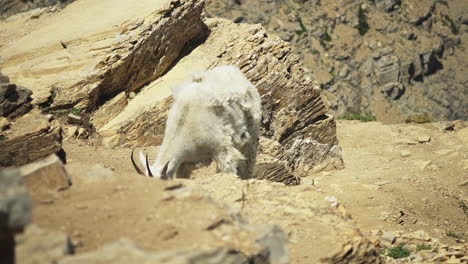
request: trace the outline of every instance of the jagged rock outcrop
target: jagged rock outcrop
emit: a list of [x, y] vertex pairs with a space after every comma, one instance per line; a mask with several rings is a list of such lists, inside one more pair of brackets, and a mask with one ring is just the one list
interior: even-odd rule
[[261, 23], [271, 32], [290, 42], [322, 87], [325, 102], [336, 115], [355, 113], [372, 113], [381, 121], [400, 122], [414, 115], [424, 115], [433, 120], [441, 120], [466, 118], [468, 111], [468, 99], [465, 91], [468, 83], [466, 65], [466, 34], [468, 27], [463, 23], [465, 15], [468, 11], [468, 3], [461, 1], [410, 0], [406, 1], [392, 0], [328, 1], [301, 1], [287, 0], [258, 2], [249, 0], [241, 1], [207, 0], [207, 16], [228, 18], [237, 22]]
[[12, 118], [22, 115], [29, 111], [32, 107], [30, 103], [31, 99], [30, 97], [32, 93], [29, 89], [15, 85], [16, 84], [9, 83], [9, 78], [0, 74], [0, 116]]
[[62, 148], [62, 141], [61, 126], [57, 120], [53, 120], [51, 116], [47, 116], [42, 114], [37, 111], [33, 111], [21, 117], [20, 117], [12, 123], [10, 128], [2, 132], [3, 137], [0, 141], [0, 166], [18, 166], [23, 165], [47, 156], [51, 154], [58, 153]]

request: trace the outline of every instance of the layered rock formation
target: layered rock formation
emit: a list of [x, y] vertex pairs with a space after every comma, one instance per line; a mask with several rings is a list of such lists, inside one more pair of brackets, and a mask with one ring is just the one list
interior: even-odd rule
[[[2, 70], [11, 80], [32, 90], [33, 104], [47, 107], [48, 111], [73, 107], [90, 111], [100, 108], [93, 114], [92, 121], [107, 145], [142, 146], [159, 144], [162, 138], [167, 111], [172, 103], [170, 87], [185, 79], [196, 70], [202, 70], [222, 64], [237, 64], [258, 88], [262, 96], [263, 108], [263, 135], [280, 143], [283, 147], [276, 157], [286, 161], [290, 169], [300, 176], [307, 175], [310, 171], [326, 168], [342, 168], [340, 149], [337, 144], [335, 124], [332, 116], [328, 115], [320, 97], [320, 90], [303, 68], [299, 58], [291, 50], [288, 44], [274, 36], [269, 36], [261, 26], [237, 25], [226, 20], [212, 19], [203, 22], [201, 13], [203, 6], [203, 1], [158, 1], [156, 5], [151, 1], [130, 4], [123, 0], [119, 8], [113, 8], [113, 14], [102, 16], [97, 24], [91, 19], [104, 8], [116, 5], [115, 1], [101, 1], [97, 4], [88, 0], [75, 1], [61, 12], [40, 16], [35, 23], [31, 23], [28, 17], [22, 17], [1, 24], [1, 34], [11, 40], [1, 43], [0, 54], [4, 59]], [[40, 37], [44, 31], [51, 32], [46, 39]], [[84, 8], [90, 11], [85, 13], [76, 11]]]
[[30, 97], [32, 93], [29, 89], [15, 85], [16, 84], [9, 83], [9, 79], [7, 76], [3, 76], [0, 72], [0, 116], [11, 118], [14, 118], [22, 115], [29, 111], [32, 108], [30, 103], [31, 99]]
[[[30, 162], [56, 152], [61, 148], [61, 128], [51, 116], [67, 109], [85, 111], [81, 116], [68, 115], [68, 123], [81, 126], [88, 115], [105, 144], [114, 148], [94, 149], [87, 153], [76, 152], [75, 161], [82, 155], [116, 160], [120, 163], [129, 150], [118, 147], [151, 146], [161, 143], [167, 112], [172, 102], [170, 87], [189, 77], [192, 72], [226, 64], [236, 64], [259, 89], [263, 103], [262, 143], [258, 177], [298, 185], [299, 177], [324, 168], [339, 168], [343, 166], [333, 116], [328, 114], [320, 96], [321, 91], [286, 42], [275, 36], [271, 36], [259, 25], [236, 24], [224, 19], [204, 19], [202, 15], [203, 2], [195, 0], [134, 1], [122, 0], [76, 0], [61, 11], [43, 13], [39, 16], [24, 13], [0, 23], [0, 42], [1, 70], [13, 82], [32, 90], [32, 105], [51, 115], [43, 115], [35, 111], [11, 121], [11, 128], [4, 131], [5, 137], [0, 142], [0, 159], [2, 166], [19, 165]], [[71, 175], [78, 183], [64, 191], [70, 184], [67, 173], [55, 156], [49, 156], [38, 170], [33, 164], [23, 167], [37, 173], [25, 179], [32, 189], [35, 206], [35, 220], [41, 227], [52, 229], [59, 227], [73, 238], [60, 233], [53, 234], [33, 228], [18, 240], [19, 259], [34, 262], [24, 256], [33, 255], [40, 262], [68, 263], [137, 262], [152, 261], [174, 263], [284, 263], [309, 258], [314, 263], [381, 263], [376, 244], [367, 239], [354, 225], [346, 211], [339, 203], [312, 186], [287, 187], [283, 184], [257, 180], [240, 181], [235, 175], [202, 172], [192, 180], [173, 182], [139, 178], [127, 171], [118, 171], [118, 178], [110, 168], [105, 171], [105, 177], [83, 182], [85, 164], [79, 164], [79, 174]], [[34, 175], [44, 176], [44, 167], [52, 169], [62, 178], [37, 179]], [[50, 238], [51, 245], [38, 245], [37, 235]], [[123, 237], [129, 237], [136, 242], [119, 242], [100, 248]], [[68, 128], [70, 139], [79, 131]], [[293, 194], [289, 202], [283, 200], [285, 194]], [[79, 215], [79, 221], [66, 221]], [[242, 214], [254, 220], [249, 224]], [[45, 256], [30, 252], [47, 252]], [[73, 250], [74, 245], [78, 254], [71, 256]], [[37, 186], [44, 182], [51, 186]], [[35, 195], [43, 192], [46, 196]]]
[[61, 150], [62, 140], [61, 127], [58, 121], [54, 120], [50, 117], [34, 111], [19, 118], [11, 125], [11, 128], [3, 132], [3, 137], [0, 141], [0, 166], [23, 165], [36, 160], [58, 152]]
[[[200, 15], [203, 4], [199, 1], [184, 1], [182, 5], [169, 1], [139, 1], [138, 3], [107, 1], [94, 2], [85, 0], [72, 3], [60, 12], [43, 16], [32, 22], [27, 16], [1, 24], [2, 33], [0, 54], [3, 58], [2, 71], [14, 82], [29, 88], [33, 93], [33, 103], [38, 104], [45, 103], [53, 93], [52, 109], [60, 109], [72, 106], [88, 109], [92, 109], [120, 91], [133, 91], [139, 89], [144, 84], [156, 79], [172, 65], [186, 43], [199, 34], [204, 26], [200, 19]], [[102, 15], [102, 10], [114, 10], [106, 15]], [[95, 23], [95, 17], [99, 16], [99, 23]], [[121, 4], [121, 8], [112, 8]], [[85, 13], [80, 11], [84, 9], [89, 11]], [[42, 37], [46, 31], [47, 37]]]

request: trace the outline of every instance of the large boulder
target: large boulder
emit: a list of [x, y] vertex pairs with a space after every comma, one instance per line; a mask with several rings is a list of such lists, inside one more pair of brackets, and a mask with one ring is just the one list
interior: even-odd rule
[[62, 162], [56, 154], [52, 154], [44, 158], [24, 165], [18, 168], [9, 168], [5, 170], [17, 170], [28, 188], [33, 194], [46, 193], [65, 190], [71, 186], [71, 180]]
[[62, 141], [61, 126], [57, 120], [52, 120], [50, 116], [44, 115], [36, 111], [33, 111], [19, 118], [12, 123], [11, 128], [3, 132], [4, 136], [0, 142], [0, 166], [20, 166], [45, 157], [51, 154], [59, 152], [62, 148]]
[[26, 113], [31, 109], [31, 105], [28, 103], [32, 100], [30, 97], [32, 93], [29, 89], [22, 87], [18, 87], [17, 85], [9, 83], [0, 83], [0, 116], [12, 118], [19, 116]]

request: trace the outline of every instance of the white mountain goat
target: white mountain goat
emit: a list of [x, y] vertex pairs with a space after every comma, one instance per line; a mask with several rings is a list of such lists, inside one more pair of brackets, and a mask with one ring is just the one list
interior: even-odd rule
[[175, 100], [168, 114], [163, 142], [154, 164], [150, 166], [146, 157], [140, 151], [140, 160], [146, 171], [141, 171], [135, 163], [132, 150], [131, 160], [136, 170], [141, 174], [162, 179], [173, 179], [175, 174], [179, 177], [187, 177], [188, 168], [184, 166], [202, 162], [215, 161], [219, 172], [235, 173], [243, 179], [251, 178], [253, 174], [259, 137], [259, 129], [261, 118], [261, 103], [259, 94], [256, 88], [236, 66], [220, 66], [212, 69], [194, 74], [192, 79], [172, 89], [173, 96]]

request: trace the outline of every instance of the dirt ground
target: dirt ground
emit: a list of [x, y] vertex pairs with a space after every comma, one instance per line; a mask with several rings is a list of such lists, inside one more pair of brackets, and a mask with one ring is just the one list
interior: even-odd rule
[[[448, 232], [467, 237], [468, 221], [468, 199], [468, 129], [454, 132], [442, 132], [439, 124], [414, 125], [410, 124], [386, 125], [376, 122], [338, 121], [338, 135], [346, 167], [342, 170], [316, 173], [302, 180], [302, 185], [313, 186], [318, 191], [334, 197], [347, 208], [357, 226], [365, 233], [371, 235], [374, 230], [411, 232], [421, 230], [449, 245], [460, 244], [464, 241], [447, 236]], [[185, 245], [184, 237], [173, 234], [186, 233], [202, 241], [209, 241], [212, 237], [194, 228], [191, 221], [168, 219], [162, 217], [171, 213], [171, 208], [160, 203], [163, 188], [175, 183], [153, 184], [154, 180], [140, 176], [134, 172], [129, 159], [130, 149], [119, 148], [109, 149], [99, 145], [78, 140], [66, 139], [63, 147], [67, 154], [67, 169], [72, 177], [73, 187], [60, 193], [33, 195], [34, 204], [33, 221], [41, 227], [65, 231], [79, 246], [76, 251], [81, 252], [95, 249], [104, 243], [116, 240], [124, 236], [136, 241], [142, 248], [159, 250]], [[278, 211], [268, 202], [276, 196], [277, 201], [293, 199], [303, 186], [289, 187], [275, 183], [257, 195], [257, 207], [261, 204], [263, 214], [247, 209], [243, 212], [252, 223], [260, 223], [280, 221], [282, 226], [292, 226], [300, 235], [308, 223], [286, 214], [280, 218], [271, 217]], [[242, 180], [235, 180], [235, 185], [227, 186], [222, 178], [214, 178], [195, 172], [192, 180], [183, 180], [201, 185], [216, 199], [240, 205], [239, 201], [244, 190], [249, 198], [249, 191], [242, 189]], [[294, 263], [311, 263], [308, 254], [320, 254], [319, 249], [308, 248], [308, 243], [294, 243], [290, 253]], [[196, 208], [196, 204], [188, 205], [189, 219], [213, 218], [212, 208]], [[156, 155], [157, 148], [146, 148], [152, 158]], [[313, 239], [317, 234], [307, 234], [306, 239]], [[211, 165], [203, 174], [213, 169]], [[294, 240], [294, 235], [290, 234], [290, 240]]]
[[323, 172], [313, 176], [317, 185], [325, 191], [336, 196], [338, 201], [342, 202], [352, 215], [356, 223], [363, 231], [380, 230], [416, 231], [422, 230], [448, 243], [455, 241], [445, 234], [452, 232], [468, 235], [468, 211], [462, 209], [468, 202], [468, 134], [466, 129], [456, 132], [445, 133], [440, 131], [441, 125], [436, 124], [416, 125], [410, 124], [386, 125], [376, 122], [363, 123], [356, 121], [340, 121], [338, 125], [338, 135], [344, 158], [346, 168], [339, 171]]

